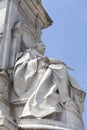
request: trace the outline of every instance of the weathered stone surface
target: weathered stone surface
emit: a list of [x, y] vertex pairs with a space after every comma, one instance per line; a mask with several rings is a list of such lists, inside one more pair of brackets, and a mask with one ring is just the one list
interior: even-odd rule
[[[65, 124], [61, 122], [52, 120], [42, 119], [44, 120], [40, 119], [36, 119], [38, 120], [32, 119], [21, 119], [19, 123], [19, 127], [23, 129], [27, 129], [31, 130], [32, 129], [34, 130], [38, 129], [36, 130], [40, 129], [47, 130], [45, 129], [50, 130], [82, 130], [82, 128], [79, 128], [75, 126], [69, 124]], [[27, 125], [26, 123], [27, 121]]]
[[[41, 42], [33, 46], [35, 47], [25, 51], [20, 59], [16, 62], [14, 74], [14, 90], [18, 98], [18, 102], [17, 100], [11, 102], [15, 105], [15, 115], [17, 115], [17, 122], [19, 123], [21, 119], [25, 121], [28, 119], [34, 118], [38, 119], [47, 119], [52, 120], [59, 121], [68, 125], [68, 124], [75, 127], [79, 130], [84, 128], [82, 120], [83, 106], [84, 99], [85, 95], [85, 93], [80, 87], [76, 81], [75, 79], [74, 79], [69, 75], [67, 70], [68, 68], [63, 62], [56, 60], [52, 59], [48, 59], [48, 58], [43, 56], [44, 48], [43, 44]], [[28, 125], [28, 122], [26, 122], [26, 125]], [[39, 48], [41, 48], [40, 50], [39, 52]], [[20, 113], [19, 115], [18, 117], [18, 113]]]
[[0, 34], [3, 33], [4, 29], [5, 20], [6, 14], [6, 8], [7, 4], [6, 0], [1, 0], [0, 3], [0, 19], [1, 17], [0, 22]]
[[0, 15], [1, 17], [3, 12], [3, 18], [0, 22], [0, 130], [35, 130], [39, 129], [60, 130], [84, 130], [84, 125], [82, 119], [82, 114], [84, 110], [84, 105], [85, 93], [78, 84], [76, 80], [68, 74], [68, 69], [73, 70], [63, 62], [58, 60], [48, 58], [48, 57], [44, 56], [45, 46], [41, 41], [41, 30], [47, 27], [53, 23], [49, 16], [44, 9], [40, 0], [21, 0], [23, 1], [17, 0], [2, 0], [0, 3]]
[[1, 59], [0, 65], [0, 69], [7, 69], [11, 66], [9, 66], [10, 54], [12, 39], [12, 32], [13, 28], [18, 21], [24, 22], [25, 21], [28, 25], [28, 27], [31, 35], [31, 32], [33, 32], [33, 36], [37, 37], [36, 41], [39, 41], [40, 39], [41, 33], [41, 29], [47, 28], [50, 24], [51, 26], [52, 21], [42, 6], [40, 1], [38, 0], [24, 0], [26, 1], [22, 0], [23, 1], [17, 0], [10, 0], [12, 1], [6, 0], [2, 0], [8, 3], [6, 5], [5, 7], [7, 8], [7, 11], [5, 19], [4, 32], [5, 32], [3, 36], [3, 40], [1, 48], [1, 52], [0, 57], [1, 55], [0, 61]]
[[18, 126], [13, 122], [11, 122], [13, 121], [8, 118], [4, 116], [0, 116], [0, 130], [18, 130]]
[[1, 71], [0, 74], [0, 94], [4, 99], [9, 100], [10, 86], [10, 80], [6, 72], [5, 71]]

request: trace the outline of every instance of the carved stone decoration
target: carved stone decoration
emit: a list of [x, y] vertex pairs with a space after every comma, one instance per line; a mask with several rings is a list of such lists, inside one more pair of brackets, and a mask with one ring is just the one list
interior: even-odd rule
[[5, 73], [7, 72], [2, 71], [4, 72], [0, 72], [0, 95], [3, 95], [1, 96], [5, 98], [3, 99], [9, 100], [9, 94], [10, 90], [9, 85], [10, 87], [10, 81], [7, 74]]
[[[69, 67], [61, 61], [56, 60], [54, 59], [50, 59], [46, 57], [43, 55], [44, 51], [44, 46], [41, 42], [37, 42], [39, 43], [34, 44], [34, 47], [29, 49], [30, 50], [26, 50], [16, 63], [15, 65], [14, 80], [14, 89], [20, 103], [18, 104], [22, 103], [22, 100], [25, 100], [25, 104], [23, 108], [23, 105], [21, 110], [21, 108], [19, 108], [21, 111], [19, 118], [19, 122], [23, 122], [21, 120], [31, 119], [34, 118], [39, 119], [44, 119], [57, 120], [62, 122], [63, 123], [70, 124], [74, 126], [75, 127], [82, 128], [83, 130], [83, 123], [81, 117], [82, 112], [83, 114], [83, 104], [85, 96], [85, 92], [81, 89], [76, 80], [71, 77], [68, 73], [68, 71], [67, 71]], [[71, 117], [73, 117], [73, 118], [71, 122]], [[16, 112], [18, 111], [16, 108]]]
[[63, 62], [55, 59], [49, 58], [44, 55], [45, 50], [45, 46], [41, 40], [41, 30], [47, 27], [53, 23], [51, 19], [43, 7], [41, 0], [2, 0], [0, 3], [1, 10], [0, 11], [0, 16], [4, 10], [3, 18], [0, 22], [0, 28], [2, 24], [4, 29], [0, 29], [0, 130], [37, 130], [41, 129], [46, 130], [84, 130], [84, 126], [82, 118], [82, 114], [84, 110], [85, 93], [77, 82], [68, 72], [68, 70], [74, 70], [69, 67]]
[[11, 104], [9, 101], [10, 97], [10, 82], [8, 74], [4, 71], [1, 71], [0, 74], [0, 129], [3, 130], [18, 130], [18, 128], [14, 122], [11, 114], [12, 105]]
[[15, 24], [13, 29], [12, 36], [12, 40], [11, 53], [12, 55], [10, 57], [10, 68], [13, 68], [15, 64], [17, 59], [22, 55], [24, 50], [28, 48], [31, 48], [34, 43], [39, 40], [38, 37], [38, 35], [34, 35], [35, 31], [36, 30], [31, 29], [31, 27], [27, 24], [29, 23], [23, 22], [19, 22]]
[[[9, 64], [10, 58], [10, 54], [12, 39], [12, 31], [14, 27], [15, 24], [19, 21], [28, 23], [28, 29], [29, 27], [31, 31], [33, 31], [35, 37], [38, 36], [38, 40], [40, 40], [41, 34], [41, 29], [47, 28], [50, 24], [51, 26], [52, 21], [51, 19], [43, 7], [40, 1], [38, 0], [21, 0], [23, 1], [17, 0], [10, 0], [12, 1], [6, 0], [1, 0], [4, 1], [5, 3], [6, 13], [4, 29], [3, 41], [2, 43], [0, 55], [1, 56], [0, 61], [0, 69], [9, 69], [10, 65]], [[0, 2], [1, 4], [1, 1]]]

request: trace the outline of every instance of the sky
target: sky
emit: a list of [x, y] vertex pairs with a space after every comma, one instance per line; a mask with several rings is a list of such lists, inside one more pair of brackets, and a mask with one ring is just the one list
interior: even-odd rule
[[[53, 25], [51, 26], [47, 29], [43, 30], [42, 39], [43, 42], [46, 46], [46, 55], [49, 57], [58, 59], [63, 61], [69, 66], [75, 69], [75, 71], [70, 72], [71, 75], [75, 77], [80, 85], [81, 87], [82, 85], [83, 90], [87, 92], [87, 0], [42, 0], [43, 5], [53, 21]], [[85, 130], [87, 130], [87, 98], [86, 96], [85, 103], [85, 110], [83, 114], [83, 118], [85, 126]]]

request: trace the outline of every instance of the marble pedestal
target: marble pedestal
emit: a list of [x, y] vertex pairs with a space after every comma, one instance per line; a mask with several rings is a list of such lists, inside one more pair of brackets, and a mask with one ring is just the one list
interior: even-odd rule
[[18, 125], [21, 130], [83, 130], [83, 128], [78, 128], [75, 126], [68, 124], [57, 121], [44, 119], [36, 119], [38, 120], [32, 119], [22, 119], [19, 121], [19, 125]]
[[25, 102], [17, 102], [13, 103], [14, 107], [14, 111], [13, 112], [16, 116], [15, 115], [15, 119], [17, 122], [18, 126], [20, 130], [84, 130], [84, 127], [82, 119], [79, 113], [73, 109], [72, 110], [68, 108], [69, 109], [64, 110], [62, 113], [58, 114], [54, 114], [54, 116], [52, 116], [56, 119], [54, 119], [50, 116], [46, 117], [43, 119], [39, 119], [27, 117], [21, 117], [21, 114], [23, 110], [23, 108], [25, 104]]
[[19, 124], [18, 125], [20, 129], [21, 127], [21, 130], [72, 130], [74, 129], [69, 129], [71, 128], [67, 125], [63, 123], [57, 121], [45, 119], [20, 119]]

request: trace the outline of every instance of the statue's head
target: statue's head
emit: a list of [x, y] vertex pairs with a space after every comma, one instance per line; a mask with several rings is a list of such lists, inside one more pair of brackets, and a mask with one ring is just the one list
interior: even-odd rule
[[37, 34], [34, 29], [33, 31], [32, 28], [27, 24], [29, 23], [23, 22], [18, 22], [14, 25], [13, 32], [13, 36], [15, 36], [19, 38], [22, 44], [25, 49], [33, 48], [35, 43], [37, 43], [35, 42], [39, 40], [39, 39], [37, 35], [35, 34]]
[[45, 53], [45, 49], [46, 47], [40, 40], [38, 43], [37, 41], [34, 45], [34, 48], [40, 53], [43, 55]]
[[21, 42], [24, 49], [28, 49], [33, 48], [37, 50], [37, 51], [43, 55], [45, 51], [45, 46], [41, 41], [37, 41], [39, 40], [33, 36], [35, 36], [29, 27], [29, 25], [27, 23], [23, 22], [19, 22], [15, 24], [14, 29], [14, 36], [16, 33], [16, 37], [20, 36], [19, 37]]

